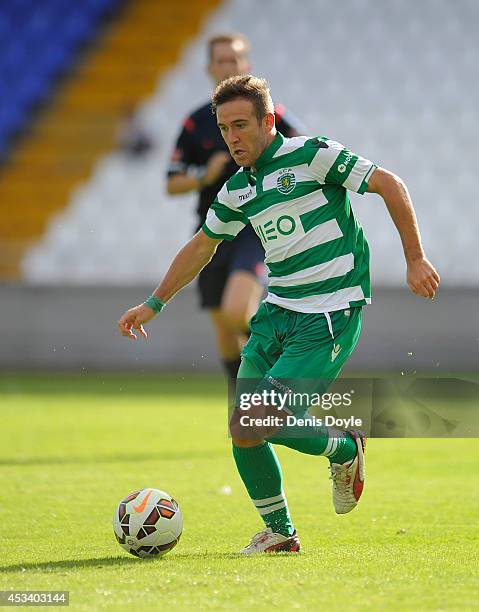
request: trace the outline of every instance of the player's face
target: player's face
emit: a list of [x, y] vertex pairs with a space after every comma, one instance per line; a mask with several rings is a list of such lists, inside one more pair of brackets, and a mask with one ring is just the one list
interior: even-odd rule
[[217, 123], [222, 135], [235, 162], [240, 166], [252, 166], [270, 142], [275, 117], [269, 113], [260, 121], [256, 115], [252, 101], [240, 98], [217, 106]]
[[213, 80], [218, 84], [225, 79], [230, 77], [248, 73], [250, 69], [250, 65], [247, 57], [245, 53], [242, 41], [235, 41], [233, 42], [219, 42], [215, 44], [212, 49], [212, 55], [210, 63], [208, 67], [208, 71]]

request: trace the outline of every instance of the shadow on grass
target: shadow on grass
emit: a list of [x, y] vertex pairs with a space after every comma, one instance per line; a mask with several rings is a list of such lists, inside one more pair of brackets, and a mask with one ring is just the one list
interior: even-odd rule
[[[130, 566], [136, 564], [176, 563], [189, 562], [196, 560], [212, 561], [219, 560], [228, 560], [237, 562], [243, 559], [250, 559], [250, 557], [234, 552], [229, 553], [223, 552], [210, 552], [198, 553], [193, 552], [191, 553], [175, 553], [158, 558], [146, 559], [140, 559], [128, 556], [108, 557], [74, 560], [68, 560], [54, 561], [39, 563], [23, 563], [7, 566], [0, 567], [0, 573], [19, 573], [40, 571], [47, 572], [93, 568]], [[286, 559], [291, 560], [292, 555], [285, 553], [279, 553], [275, 554], [267, 555], [262, 556], [262, 560], [278, 561], [280, 559]], [[303, 555], [294, 554], [293, 558], [299, 558]]]
[[19, 395], [44, 395], [61, 396], [65, 394], [79, 396], [106, 396], [111, 395], [127, 397], [132, 396], [137, 397], [153, 395], [157, 398], [168, 396], [176, 397], [181, 396], [197, 398], [213, 396], [218, 398], [225, 397], [227, 393], [226, 379], [221, 375], [188, 372], [182, 375], [180, 372], [167, 374], [149, 373], [137, 373], [131, 374], [124, 372], [120, 374], [110, 373], [66, 373], [58, 372], [54, 374], [48, 372], [28, 373], [0, 373], [0, 395], [12, 396]]
[[287, 559], [298, 558], [302, 556], [302, 554], [293, 554], [285, 552], [280, 552], [271, 554], [257, 555], [245, 555], [238, 552], [223, 553], [207, 551], [203, 553], [175, 553], [164, 558], [165, 561], [176, 562], [196, 560], [201, 559], [206, 561], [209, 560], [229, 560], [233, 561], [244, 560], [250, 560], [253, 558], [272, 561], [280, 559]]
[[192, 460], [218, 457], [218, 451], [185, 451], [183, 452], [172, 452], [140, 454], [118, 454], [109, 456], [97, 457], [71, 457], [67, 456], [51, 457], [32, 457], [5, 459], [0, 459], [0, 466], [32, 466], [55, 465], [90, 464], [119, 463], [126, 462], [157, 461], [165, 461]]
[[39, 563], [22, 563], [9, 566], [0, 567], [0, 573], [12, 573], [30, 571], [49, 571], [75, 569], [84, 567], [85, 568], [93, 567], [97, 568], [111, 566], [126, 566], [134, 563], [139, 560], [133, 557], [119, 556], [121, 557], [108, 557], [88, 559], [78, 560], [68, 560], [54, 561]]

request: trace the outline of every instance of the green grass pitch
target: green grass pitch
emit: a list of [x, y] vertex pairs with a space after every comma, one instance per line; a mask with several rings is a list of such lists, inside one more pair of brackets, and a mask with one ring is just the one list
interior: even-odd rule
[[[285, 488], [303, 547], [302, 554], [242, 558], [235, 554], [262, 525], [236, 473], [226, 432], [226, 406], [223, 380], [204, 377], [100, 376], [80, 377], [3, 377], [0, 382], [1, 443], [0, 448], [1, 590], [69, 590], [72, 610], [118, 609], [131, 605], [136, 609], [265, 609], [438, 610], [463, 610], [477, 607], [479, 554], [478, 440], [370, 440], [368, 445], [366, 489], [358, 509], [345, 517], [333, 514], [326, 459], [301, 455], [288, 449], [278, 448], [283, 467]], [[165, 489], [179, 501], [184, 514], [184, 533], [178, 546], [165, 557], [153, 561], [134, 558], [117, 546], [110, 523], [117, 502], [128, 493], [143, 486]]]

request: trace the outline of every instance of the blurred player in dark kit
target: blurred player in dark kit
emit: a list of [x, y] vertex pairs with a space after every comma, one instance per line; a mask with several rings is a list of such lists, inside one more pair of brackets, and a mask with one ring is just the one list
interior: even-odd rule
[[[217, 250], [212, 260], [200, 273], [198, 283], [201, 307], [207, 309], [213, 322], [218, 350], [230, 380], [235, 378], [240, 364], [240, 354], [248, 328], [248, 320], [257, 309], [263, 290], [262, 280], [264, 275], [264, 250], [259, 239], [251, 226], [247, 226], [233, 242], [224, 241]], [[197, 191], [199, 195], [197, 208], [199, 229], [205, 221], [208, 209], [225, 181], [239, 170], [232, 158], [218, 128], [210, 100], [191, 113], [184, 122], [173, 153], [168, 173], [167, 190], [171, 195]], [[208, 72], [216, 86], [226, 78], [248, 73], [250, 69], [249, 53], [251, 45], [244, 35], [238, 33], [214, 35], [208, 42], [209, 65]], [[275, 104], [276, 124], [278, 131], [289, 138], [304, 132], [296, 119], [290, 117], [281, 104]]]

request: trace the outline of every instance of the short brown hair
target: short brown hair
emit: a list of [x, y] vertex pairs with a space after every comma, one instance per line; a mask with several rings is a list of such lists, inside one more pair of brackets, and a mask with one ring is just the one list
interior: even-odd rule
[[267, 113], [274, 113], [274, 106], [272, 101], [268, 82], [264, 79], [250, 75], [240, 75], [231, 77], [221, 82], [216, 88], [212, 98], [212, 111], [216, 115], [217, 107], [224, 103], [232, 101], [239, 98], [243, 98], [252, 102], [258, 120], [263, 119]]
[[232, 32], [234, 33], [223, 33], [217, 34], [209, 38], [207, 43], [208, 47], [208, 59], [210, 63], [213, 58], [213, 49], [216, 44], [223, 43], [228, 43], [234, 45], [234, 43], [238, 42], [242, 44], [243, 48], [242, 52], [246, 55], [248, 55], [250, 51], [251, 45], [249, 39], [244, 35], [240, 33]]

